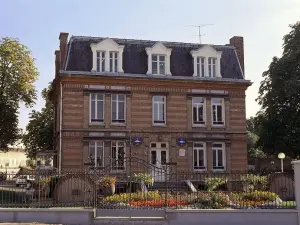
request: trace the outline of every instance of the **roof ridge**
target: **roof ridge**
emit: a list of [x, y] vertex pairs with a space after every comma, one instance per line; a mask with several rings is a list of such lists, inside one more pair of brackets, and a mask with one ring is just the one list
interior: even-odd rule
[[216, 47], [224, 47], [228, 48], [235, 49], [234, 47], [228, 44], [220, 45], [222, 44], [203, 44], [195, 43], [185, 42], [167, 41], [148, 40], [142, 39], [135, 39], [123, 38], [105, 37], [101, 37], [83, 36], [74, 36], [72, 35], [70, 39], [83, 39], [90, 40], [105, 39], [109, 38], [115, 40], [133, 41], [148, 42], [160, 42], [170, 44], [176, 44], [181, 45], [179, 44], [190, 45], [194, 45], [203, 46], [208, 45]]

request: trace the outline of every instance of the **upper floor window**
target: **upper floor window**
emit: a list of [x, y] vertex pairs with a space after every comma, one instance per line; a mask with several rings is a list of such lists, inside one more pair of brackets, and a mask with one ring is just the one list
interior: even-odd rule
[[112, 93], [111, 98], [112, 106], [111, 104], [112, 119], [112, 123], [125, 123], [125, 95], [121, 94], [113, 94]]
[[205, 143], [202, 143], [198, 142], [193, 144], [193, 159], [194, 163], [193, 166], [194, 170], [205, 170], [206, 168], [206, 147]]
[[91, 166], [98, 166], [102, 167], [104, 164], [103, 165], [104, 151], [104, 142], [102, 141], [93, 141], [89, 142], [89, 154], [88, 156], [91, 161], [94, 164]]
[[193, 117], [193, 124], [194, 126], [198, 126], [205, 125], [206, 110], [205, 109], [205, 99], [202, 97], [193, 97], [192, 99], [192, 103], [193, 111], [192, 109]]
[[125, 46], [117, 44], [114, 40], [108, 38], [98, 43], [92, 43], [90, 46], [93, 53], [93, 64], [92, 71], [103, 72], [124, 72], [123, 69], [123, 55], [124, 47]]
[[208, 58], [208, 73], [209, 77], [216, 77], [216, 58], [210, 58], [212, 57]]
[[115, 170], [124, 170], [125, 168], [125, 142], [119, 141], [113, 141], [111, 144], [111, 151], [112, 165], [112, 169]]
[[205, 77], [205, 58], [203, 57], [197, 57], [197, 76], [201, 77]]
[[224, 143], [214, 143], [212, 144], [213, 160], [213, 170], [225, 170], [226, 160], [225, 150]]
[[118, 72], [118, 52], [110, 52], [109, 55], [110, 53], [109, 59], [110, 57], [110, 65], [109, 63], [110, 67], [110, 72]]
[[103, 51], [97, 51], [97, 72], [104, 72], [105, 70], [105, 54], [107, 54]]
[[90, 123], [99, 122], [101, 123], [104, 122], [104, 94], [100, 93], [90, 93]]
[[152, 55], [152, 74], [156, 74], [165, 75], [165, 56], [163, 55]]
[[197, 50], [192, 50], [191, 53], [194, 60], [194, 72], [193, 76], [204, 77], [221, 77], [221, 70], [220, 61], [222, 52], [221, 51], [217, 51], [212, 47], [208, 45], [204, 45]]
[[152, 114], [153, 120], [153, 125], [165, 125], [166, 123], [166, 97], [164, 96], [153, 96], [152, 104], [153, 116]]
[[147, 74], [164, 75], [171, 75], [170, 68], [170, 57], [172, 49], [168, 48], [166, 48], [161, 42], [157, 42], [153, 47], [148, 47], [146, 48], [146, 52], [148, 56], [148, 69]]
[[220, 98], [213, 98], [211, 99], [212, 111], [212, 122], [213, 126], [223, 126], [225, 123], [225, 112], [224, 99]]

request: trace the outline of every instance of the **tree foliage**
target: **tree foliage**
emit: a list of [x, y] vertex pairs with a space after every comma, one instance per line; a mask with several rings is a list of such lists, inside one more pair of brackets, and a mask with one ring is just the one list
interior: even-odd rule
[[291, 30], [290, 33], [284, 36], [283, 52], [282, 57], [274, 57], [270, 65], [268, 70], [263, 73], [263, 80], [260, 85], [259, 92], [258, 102], [261, 106], [261, 111], [259, 112], [258, 119], [259, 126], [258, 133], [259, 138], [258, 145], [262, 147], [266, 153], [274, 155], [280, 152], [283, 152], [290, 157], [295, 158], [300, 156], [300, 22], [290, 26]]
[[30, 114], [30, 120], [26, 127], [26, 131], [23, 137], [23, 141], [27, 155], [31, 158], [34, 158], [38, 152], [49, 150], [53, 148], [53, 128], [54, 124], [53, 111], [53, 107], [52, 103], [48, 98], [49, 93], [51, 90], [51, 85], [42, 91], [42, 96], [45, 101], [45, 107], [40, 110], [42, 111], [37, 111], [33, 110]]
[[18, 115], [19, 103], [22, 102], [27, 106], [32, 106], [36, 98], [36, 92], [34, 84], [38, 76], [37, 69], [34, 64], [34, 60], [31, 55], [31, 53], [27, 47], [23, 45], [16, 39], [6, 37], [1, 39], [0, 40], [0, 151], [7, 151], [9, 146], [14, 144], [19, 138], [18, 119]]

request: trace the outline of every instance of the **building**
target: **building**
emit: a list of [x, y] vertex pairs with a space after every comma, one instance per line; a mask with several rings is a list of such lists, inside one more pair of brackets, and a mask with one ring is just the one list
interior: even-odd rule
[[[73, 36], [68, 40], [68, 33], [60, 33], [60, 50], [55, 52], [56, 57], [55, 61], [56, 69], [53, 85], [53, 100], [55, 104], [55, 118], [56, 146], [59, 170], [82, 170], [88, 168], [87, 161], [96, 166], [110, 166], [110, 173], [129, 173], [126, 159], [138, 158], [156, 168], [164, 168], [172, 162], [177, 162], [176, 171], [210, 172], [246, 170], [248, 166], [247, 162], [245, 102], [245, 91], [252, 83], [244, 78], [244, 56], [243, 37], [232, 37], [227, 45], [212, 45], [109, 38]], [[130, 167], [131, 172], [135, 169]]]
[[17, 173], [19, 171], [20, 167], [26, 166], [29, 160], [25, 152], [25, 149], [21, 148], [10, 148], [9, 151], [5, 152], [0, 152], [0, 172], [6, 173], [9, 175], [13, 175]]

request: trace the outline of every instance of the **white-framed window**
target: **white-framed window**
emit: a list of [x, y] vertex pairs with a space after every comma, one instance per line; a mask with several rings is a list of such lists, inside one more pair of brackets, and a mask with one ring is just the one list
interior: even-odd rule
[[104, 72], [105, 70], [105, 53], [106, 55], [105, 51], [97, 51], [97, 72]]
[[147, 74], [162, 75], [171, 75], [170, 66], [170, 57], [172, 49], [166, 47], [163, 43], [159, 42], [154, 45], [155, 46], [149, 47], [145, 49], [148, 56], [148, 69]]
[[104, 104], [105, 95], [102, 93], [90, 93], [90, 123], [103, 123], [104, 121], [104, 108], [105, 102]]
[[124, 170], [125, 168], [125, 149], [126, 147], [125, 142], [121, 141], [112, 141], [111, 144], [111, 150], [112, 166], [112, 170]]
[[93, 64], [92, 71], [101, 72], [108, 72], [123, 73], [123, 57], [124, 45], [120, 45], [113, 40], [108, 38], [103, 40], [98, 43], [93, 43], [90, 45], [93, 55]]
[[165, 125], [166, 123], [166, 96], [154, 95], [152, 99], [152, 111], [153, 125]]
[[192, 100], [192, 110], [193, 126], [204, 126], [206, 122], [206, 111], [205, 98], [203, 97], [193, 97]]
[[216, 58], [209, 57], [208, 60], [208, 76], [211, 77], [216, 77]]
[[212, 143], [213, 166], [213, 170], [226, 170], [226, 159], [225, 144], [223, 143]]
[[211, 99], [212, 113], [212, 125], [215, 126], [224, 126], [225, 124], [225, 108], [224, 99], [222, 98], [213, 98]]
[[103, 167], [104, 165], [104, 142], [102, 141], [90, 141], [89, 144], [89, 152], [88, 156], [91, 161], [95, 167]]
[[217, 50], [213, 47], [209, 45], [205, 45], [199, 48], [200, 49], [193, 50], [190, 52], [193, 58], [194, 72], [193, 76], [198, 77], [211, 77], [213, 78], [218, 77], [222, 77], [221, 74], [221, 58], [222, 52]]
[[165, 57], [167, 56], [163, 55], [154, 55], [156, 54], [152, 55], [152, 74], [159, 75], [165, 75]]
[[108, 71], [113, 72], [118, 72], [118, 52], [110, 52], [109, 54], [109, 58], [110, 60], [109, 62], [110, 70]]
[[201, 77], [205, 77], [205, 58], [203, 57], [197, 57], [197, 76]]
[[125, 112], [126, 106], [125, 108], [126, 100], [126, 95], [122, 94], [112, 94], [111, 97], [111, 115], [112, 117], [111, 122], [114, 123], [125, 123]]
[[202, 171], [206, 170], [206, 144], [201, 142], [197, 142], [193, 143], [193, 167], [195, 171]]

